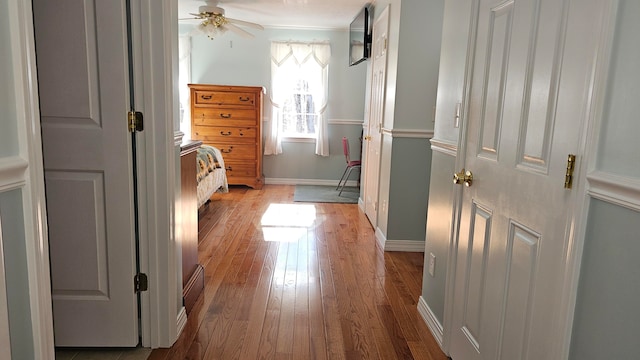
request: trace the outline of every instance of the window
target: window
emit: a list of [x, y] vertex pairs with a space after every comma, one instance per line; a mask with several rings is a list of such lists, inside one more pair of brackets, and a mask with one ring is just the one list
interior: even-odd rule
[[281, 139], [290, 138], [302, 138], [315, 139], [316, 145], [316, 154], [323, 156], [328, 156], [328, 145], [325, 114], [327, 94], [328, 63], [330, 56], [330, 47], [328, 43], [308, 43], [272, 42], [272, 75], [270, 99], [272, 104], [271, 124], [266, 131], [265, 155], [275, 155], [282, 152]]
[[283, 115], [282, 127], [281, 131], [284, 137], [302, 137], [315, 138], [316, 134], [317, 118], [318, 116], [315, 110], [313, 93], [309, 91], [309, 84], [307, 80], [303, 79], [297, 79], [296, 84], [290, 95], [285, 98], [282, 111]]

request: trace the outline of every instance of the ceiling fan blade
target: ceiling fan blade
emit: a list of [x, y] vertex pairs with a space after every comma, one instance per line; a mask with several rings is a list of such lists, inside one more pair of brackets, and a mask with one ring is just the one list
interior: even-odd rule
[[191, 18], [181, 18], [177, 19], [180, 21], [191, 20], [202, 20], [202, 19], [194, 17], [189, 17]]
[[230, 23], [234, 23], [232, 24], [244, 26], [260, 30], [264, 30], [264, 27], [258, 24], [241, 20], [240, 20], [229, 18], [227, 16], [226, 20]]
[[221, 26], [243, 37], [248, 38], [252, 38], [255, 36], [254, 35], [237, 26], [230, 22], [228, 22]]

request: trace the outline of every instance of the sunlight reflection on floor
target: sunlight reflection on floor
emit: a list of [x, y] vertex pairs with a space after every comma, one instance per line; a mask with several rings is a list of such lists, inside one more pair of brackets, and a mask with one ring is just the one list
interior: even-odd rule
[[296, 242], [302, 238], [306, 238], [308, 228], [312, 226], [316, 219], [316, 209], [314, 205], [306, 204], [271, 204], [263, 216], [261, 222], [264, 239], [266, 241], [291, 242]]

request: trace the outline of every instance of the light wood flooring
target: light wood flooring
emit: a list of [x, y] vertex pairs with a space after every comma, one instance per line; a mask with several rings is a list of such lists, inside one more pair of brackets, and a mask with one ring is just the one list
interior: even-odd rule
[[373, 229], [356, 204], [293, 203], [294, 186], [265, 185], [262, 190], [233, 187], [229, 194], [216, 194], [210, 204], [200, 214], [199, 262], [205, 267], [205, 289], [188, 318], [188, 323], [175, 345], [169, 349], [156, 349], [149, 355], [149, 360], [192, 359], [425, 359], [442, 360], [446, 359], [417, 311], [417, 302], [421, 293], [423, 253], [384, 252], [377, 248]]

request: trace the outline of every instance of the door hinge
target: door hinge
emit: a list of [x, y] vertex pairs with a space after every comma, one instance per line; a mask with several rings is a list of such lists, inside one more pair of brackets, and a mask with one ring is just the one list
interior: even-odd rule
[[129, 132], [138, 132], [143, 131], [143, 115], [141, 112], [133, 111], [129, 111], [127, 114], [128, 122], [128, 126]]
[[148, 279], [146, 274], [142, 273], [139, 273], [134, 276], [134, 285], [135, 291], [136, 293], [146, 291], [148, 290]]
[[572, 189], [573, 174], [575, 166], [576, 155], [570, 154], [568, 155], [564, 186], [565, 189]]

